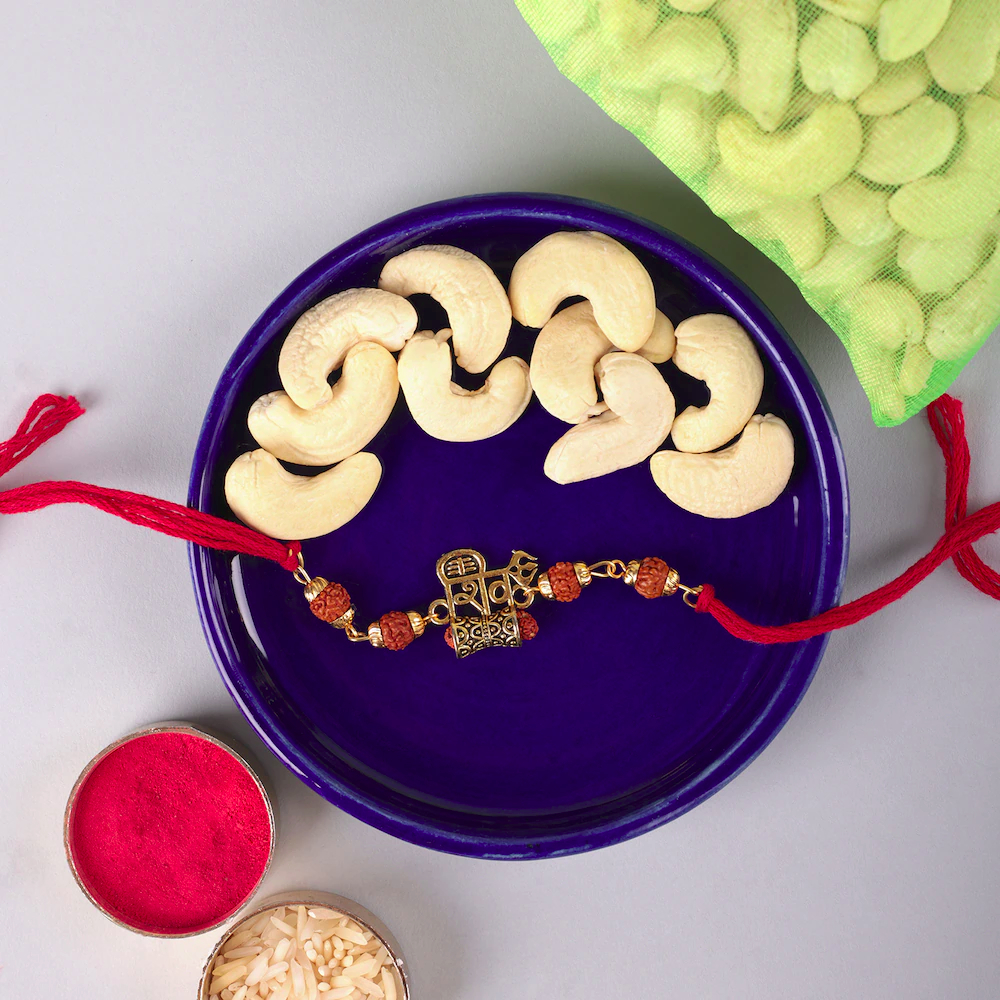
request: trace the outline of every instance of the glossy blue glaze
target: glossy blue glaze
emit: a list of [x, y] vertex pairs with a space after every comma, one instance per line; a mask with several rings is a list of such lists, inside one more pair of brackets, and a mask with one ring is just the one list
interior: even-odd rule
[[[275, 564], [190, 548], [195, 591], [207, 638], [228, 689], [258, 734], [286, 766], [329, 801], [384, 831], [431, 848], [480, 857], [536, 858], [590, 850], [635, 836], [684, 813], [731, 779], [767, 745], [801, 699], [825, 647], [823, 638], [789, 646], [758, 647], [732, 639], [708, 616], [696, 614], [677, 597], [649, 602], [615, 581], [596, 581], [573, 605], [534, 604], [541, 635], [520, 649], [492, 649], [458, 663], [436, 628], [401, 654], [352, 643], [311, 615], [297, 585]], [[640, 219], [575, 198], [516, 194], [474, 197], [426, 206], [385, 221], [321, 258], [277, 297], [243, 339], [219, 380], [194, 457], [189, 503], [229, 517], [222, 490], [225, 471], [235, 456], [252, 446], [244, 416], [256, 396], [277, 388], [276, 353], [295, 318], [320, 298], [349, 287], [373, 284], [388, 257], [421, 243], [454, 243], [484, 257], [506, 284], [514, 260], [540, 237], [559, 229], [598, 229], [630, 245], [652, 273], [661, 309], [675, 322], [696, 312], [721, 311], [735, 316], [756, 340], [767, 370], [761, 410], [782, 415], [796, 435], [797, 461], [791, 485], [773, 506], [740, 519], [714, 522], [677, 509], [654, 487], [646, 463], [598, 480], [559, 487], [541, 473], [545, 453], [566, 427], [533, 402], [516, 426], [488, 441], [461, 445], [432, 440], [413, 424], [403, 402], [370, 447], [384, 462], [384, 478], [371, 504], [345, 529], [303, 545], [309, 570], [345, 584], [357, 603], [362, 626], [390, 609], [422, 609], [441, 592], [433, 570], [439, 554], [458, 547], [478, 548], [493, 565], [505, 565], [511, 549], [524, 548], [542, 562], [661, 555], [691, 583], [711, 580], [722, 598], [755, 621], [776, 623], [811, 615], [837, 602], [847, 561], [847, 485], [839, 443], [829, 411], [805, 363], [770, 314], [729, 272], [677, 237]], [[700, 399], [698, 385], [669, 366], [661, 366], [682, 406]], [[508, 351], [528, 358], [533, 334], [514, 328]], [[426, 325], [444, 320], [421, 302]]]

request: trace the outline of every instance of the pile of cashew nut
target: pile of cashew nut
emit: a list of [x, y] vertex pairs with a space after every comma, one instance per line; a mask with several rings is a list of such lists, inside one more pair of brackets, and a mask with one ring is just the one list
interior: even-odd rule
[[[787, 486], [794, 460], [792, 436], [783, 421], [773, 415], [755, 416], [763, 385], [763, 367], [751, 339], [731, 317], [712, 314], [689, 317], [676, 327], [656, 308], [653, 282], [638, 258], [622, 244], [599, 232], [554, 232], [518, 259], [506, 291], [489, 266], [471, 253], [451, 246], [418, 246], [387, 261], [376, 288], [354, 288], [326, 298], [299, 318], [282, 344], [277, 367], [283, 389], [257, 399], [247, 415], [249, 431], [260, 447], [237, 458], [226, 474], [225, 493], [231, 508], [243, 521], [274, 538], [301, 539], [328, 534], [354, 517], [373, 495], [383, 472], [378, 458], [362, 450], [382, 428], [402, 391], [413, 419], [429, 436], [448, 441], [478, 441], [503, 432], [519, 418], [535, 393], [544, 409], [572, 426], [550, 448], [543, 472], [560, 485], [590, 479], [649, 460], [653, 480], [666, 496], [686, 510], [712, 518], [735, 518], [770, 504]], [[667, 362], [707, 384], [710, 403], [675, 414], [675, 399], [657, 365]], [[417, 332], [418, 316], [406, 297], [420, 293], [431, 295], [446, 311], [450, 329]], [[529, 365], [517, 356], [497, 360], [505, 348], [513, 321], [539, 330]], [[452, 381], [453, 361], [470, 373], [489, 372], [482, 387], [470, 392]], [[314, 476], [294, 476], [280, 462], [332, 467]], [[657, 451], [670, 435], [676, 450]], [[556, 311], [567, 298], [585, 300]], [[327, 378], [339, 368], [340, 376], [331, 387]]]
[[595, 95], [614, 118], [633, 130], [720, 215], [751, 240], [780, 244], [806, 297], [843, 330], [859, 374], [881, 411], [901, 420], [909, 399], [924, 391], [936, 362], [962, 360], [990, 332], [1000, 310], [1000, 250], [997, 245], [1000, 204], [1000, 1], [990, 0], [521, 0], [522, 8], [567, 75]]

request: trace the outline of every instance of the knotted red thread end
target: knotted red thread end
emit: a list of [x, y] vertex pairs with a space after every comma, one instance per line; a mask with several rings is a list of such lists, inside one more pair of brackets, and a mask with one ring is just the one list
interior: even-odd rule
[[704, 585], [695, 605], [697, 611], [711, 614], [728, 632], [738, 638], [765, 644], [792, 642], [810, 638], [856, 623], [902, 597], [948, 559], [952, 559], [961, 575], [982, 592], [995, 599], [1000, 599], [1000, 575], [983, 562], [972, 548], [973, 542], [1000, 529], [1000, 501], [967, 516], [967, 492], [971, 465], [962, 403], [946, 393], [927, 407], [928, 420], [944, 456], [946, 469], [946, 530], [931, 551], [894, 579], [868, 594], [806, 620], [778, 626], [757, 625], [746, 620], [716, 597], [714, 587]]
[[[266, 558], [291, 571], [298, 569], [301, 546], [298, 541], [282, 542], [271, 538], [245, 525], [229, 521], [186, 506], [140, 494], [72, 481], [44, 481], [0, 492], [0, 515], [28, 512], [59, 503], [80, 503], [95, 507], [135, 524], [206, 547]], [[8, 472], [85, 411], [75, 398], [47, 394], [36, 398], [14, 435], [0, 445], [0, 476]]]

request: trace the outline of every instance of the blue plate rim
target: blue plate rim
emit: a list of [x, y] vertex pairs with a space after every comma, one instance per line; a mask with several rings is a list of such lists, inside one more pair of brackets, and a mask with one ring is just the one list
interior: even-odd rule
[[[759, 298], [719, 262], [671, 231], [636, 215], [592, 201], [564, 195], [510, 192], [452, 198], [413, 208], [375, 224], [328, 252], [294, 278], [264, 310], [237, 346], [216, 383], [198, 438], [189, 481], [188, 505], [209, 511], [211, 485], [208, 467], [212, 439], [225, 411], [225, 387], [235, 385], [262, 331], [286, 315], [291, 305], [323, 281], [330, 268], [367, 251], [373, 244], [417, 235], [431, 224], [496, 217], [506, 212], [552, 219], [555, 225], [601, 230], [653, 252], [698, 281], [708, 285], [730, 306], [734, 316], [748, 327], [769, 359], [787, 370], [806, 436], [819, 452], [817, 466], [824, 478], [828, 544], [811, 612], [816, 613], [838, 603], [843, 587], [849, 554], [849, 488], [842, 447], [828, 402], [796, 345]], [[189, 544], [189, 561], [198, 611], [210, 651], [229, 694], [260, 739], [291, 772], [328, 801], [371, 826], [411, 843], [449, 853], [489, 859], [532, 859], [580, 853], [631, 839], [681, 816], [729, 783], [769, 745], [799, 704], [817, 670], [829, 637], [822, 636], [803, 642], [772, 697], [737, 743], [670, 796], [586, 831], [550, 834], [528, 842], [498, 834], [462, 832], [459, 825], [400, 815], [388, 805], [324, 772], [285, 735], [247, 676], [231, 638], [231, 630], [211, 594], [211, 571], [206, 550]]]

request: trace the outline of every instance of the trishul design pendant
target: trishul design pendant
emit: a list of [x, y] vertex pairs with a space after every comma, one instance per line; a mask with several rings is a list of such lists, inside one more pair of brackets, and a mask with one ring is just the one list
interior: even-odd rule
[[450, 625], [456, 655], [460, 658], [493, 646], [520, 646], [522, 641], [517, 611], [530, 606], [537, 591], [533, 584], [538, 567], [537, 559], [522, 550], [513, 551], [509, 563], [501, 569], [488, 569], [485, 557], [477, 551], [470, 549], [457, 549], [442, 555], [436, 565], [437, 575], [445, 589], [445, 596], [432, 602], [428, 609], [428, 617], [436, 623]]

